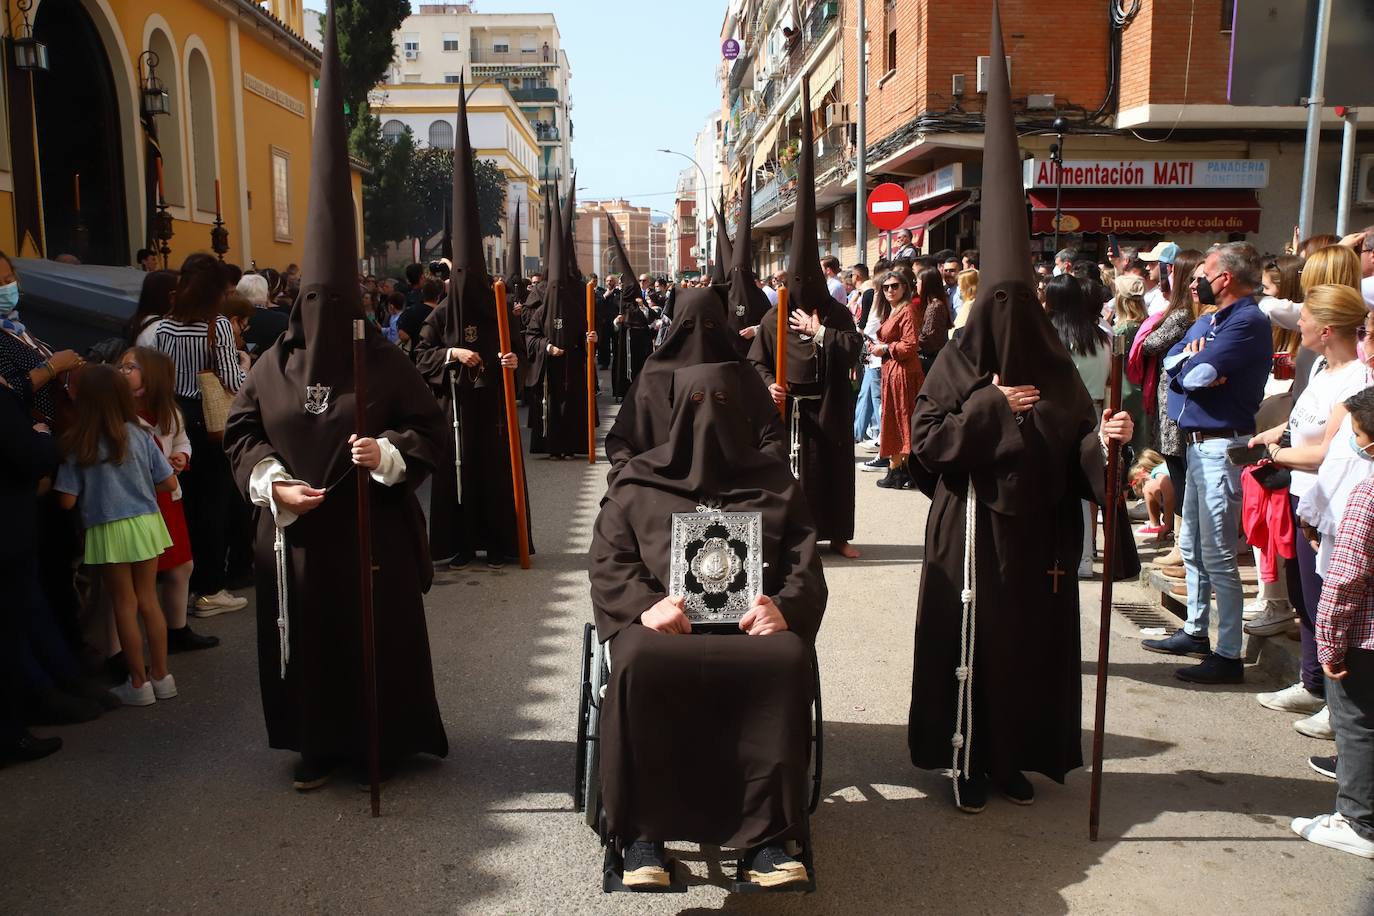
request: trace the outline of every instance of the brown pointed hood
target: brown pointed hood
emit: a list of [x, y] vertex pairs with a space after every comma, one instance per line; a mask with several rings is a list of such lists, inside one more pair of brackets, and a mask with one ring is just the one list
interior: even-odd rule
[[628, 256], [627, 251], [620, 236], [616, 220], [608, 214], [607, 219], [608, 227], [616, 253], [615, 262], [615, 269], [622, 273], [620, 288], [623, 294], [628, 292], [632, 300], [637, 296], [638, 288], [638, 280]]
[[1011, 281], [1033, 283], [1029, 244], [1029, 233], [1023, 185], [1023, 172], [1006, 68], [1003, 64], [1005, 55], [998, 2], [994, 0], [991, 39], [989, 82], [986, 96], [982, 188], [981, 194], [979, 288]]
[[796, 186], [797, 190], [790, 256], [788, 267], [789, 308], [801, 308], [813, 313], [824, 307], [827, 299], [832, 301], [821, 269], [817, 233], [815, 185], [814, 141], [809, 76], [803, 75], [801, 86], [802, 107], [801, 116], [802, 121]]
[[739, 345], [747, 351], [748, 342], [738, 337], [738, 332], [744, 328], [757, 325], [771, 306], [762, 289], [758, 287], [752, 265], [753, 259], [751, 226], [752, 222], [752, 192], [750, 186], [750, 177], [753, 172], [752, 160], [748, 168], [740, 191], [741, 199], [729, 273], [729, 289], [727, 297], [727, 323], [738, 339], [744, 341]]
[[294, 352], [289, 355], [290, 376], [306, 385], [324, 385], [342, 391], [352, 390], [352, 321], [364, 316], [358, 277], [357, 240], [344, 116], [344, 103], [333, 2], [326, 16], [323, 52], [311, 155], [300, 293], [293, 306], [283, 344]]
[[544, 334], [549, 342], [563, 350], [570, 350], [574, 344], [583, 340], [586, 332], [586, 319], [584, 294], [580, 283], [573, 280], [570, 274], [570, 259], [566, 253], [567, 238], [563, 230], [566, 224], [556, 193], [553, 200], [554, 231], [550, 237], [549, 250], [549, 273], [545, 280], [543, 324]]
[[543, 216], [540, 249], [540, 271], [546, 280], [549, 273], [549, 266], [548, 257], [551, 233], [554, 228], [552, 212], [552, 199], [553, 193], [546, 183], [541, 186], [543, 195]]
[[721, 200], [714, 207], [714, 218], [716, 230], [715, 241], [714, 262], [711, 267], [710, 276], [710, 282], [712, 286], [728, 284], [728, 273], [730, 265], [733, 260], [731, 241], [728, 235], [724, 213], [724, 197], [722, 188]]
[[511, 226], [511, 232], [506, 254], [507, 275], [506, 282], [511, 303], [521, 300], [513, 297], [519, 292], [523, 293], [524, 288], [522, 243], [520, 227], [521, 208], [518, 200]]
[[582, 273], [577, 261], [575, 239], [574, 235], [576, 172], [573, 172], [571, 179], [567, 196], [562, 213], [563, 241], [567, 272], [569, 279], [578, 282], [582, 282]]
[[[452, 175], [451, 222], [453, 229], [453, 257], [448, 297], [443, 308], [444, 343], [451, 347], [462, 347], [488, 353], [496, 345], [495, 304], [491, 278], [487, 270], [482, 242], [473, 153], [468, 125], [465, 80], [460, 76]], [[429, 319], [439, 321], [439, 309]]]

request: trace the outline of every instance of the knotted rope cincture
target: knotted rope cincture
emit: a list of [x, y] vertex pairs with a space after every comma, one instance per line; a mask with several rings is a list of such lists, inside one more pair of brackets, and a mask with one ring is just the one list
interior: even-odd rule
[[277, 625], [279, 633], [280, 678], [285, 680], [290, 653], [287, 569], [287, 548], [283, 528], [274, 526], [274, 548], [278, 611]]
[[800, 452], [799, 401], [793, 398], [790, 425], [790, 439], [789, 460], [791, 472], [794, 478], [800, 480]]
[[963, 566], [963, 586], [961, 592], [962, 614], [959, 664], [954, 673], [958, 685], [957, 694], [956, 729], [951, 739], [952, 749], [952, 765], [947, 774], [952, 778], [956, 805], [960, 805], [959, 778], [968, 779], [973, 749], [973, 687], [976, 628], [976, 528], [977, 503], [973, 481], [970, 476], [966, 498], [965, 531]]

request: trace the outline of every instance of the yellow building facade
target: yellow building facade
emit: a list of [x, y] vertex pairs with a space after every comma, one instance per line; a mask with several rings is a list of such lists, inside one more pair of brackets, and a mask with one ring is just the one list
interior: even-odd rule
[[[27, 17], [10, 3], [5, 35], [3, 147], [0, 151], [0, 250], [47, 258], [70, 252], [88, 263], [132, 264], [136, 250], [150, 246], [160, 158], [162, 195], [172, 220], [171, 267], [195, 251], [208, 251], [218, 208], [230, 237], [225, 259], [244, 266], [283, 268], [302, 259], [316, 82], [321, 53], [301, 37], [301, 0], [274, 0], [263, 6], [253, 0], [34, 0]], [[20, 69], [14, 51], [29, 36], [47, 49], [47, 70]], [[144, 97], [152, 76], [166, 93], [166, 114], [149, 115]], [[354, 194], [361, 254], [361, 180], [355, 169]]]

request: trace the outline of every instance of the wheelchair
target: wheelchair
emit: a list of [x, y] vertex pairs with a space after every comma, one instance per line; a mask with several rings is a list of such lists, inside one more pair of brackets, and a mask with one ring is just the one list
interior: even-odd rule
[[[583, 631], [578, 715], [575, 753], [573, 798], [575, 808], [598, 837], [605, 851], [602, 878], [602, 892], [683, 893], [688, 889], [677, 863], [668, 861], [673, 880], [666, 888], [631, 890], [620, 882], [623, 865], [615, 838], [609, 831], [606, 813], [602, 805], [599, 779], [601, 706], [608, 688], [610, 672], [610, 649], [598, 640], [594, 624], [586, 623]], [[733, 893], [813, 892], [816, 888], [814, 860], [808, 816], [815, 813], [820, 801], [823, 757], [823, 719], [819, 665], [813, 648], [812, 661], [814, 698], [811, 741], [812, 787], [803, 822], [805, 837], [798, 858], [806, 868], [808, 881], [771, 889], [747, 880], [742, 855], [735, 863], [734, 878], [727, 888]]]

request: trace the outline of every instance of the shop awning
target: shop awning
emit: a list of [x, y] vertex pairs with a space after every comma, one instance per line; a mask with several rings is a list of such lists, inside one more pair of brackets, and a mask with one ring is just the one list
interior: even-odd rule
[[911, 212], [899, 228], [913, 231], [927, 227], [934, 224], [966, 206], [969, 201], [968, 195], [964, 194], [956, 198], [937, 205], [920, 210]]
[[[1122, 191], [1064, 190], [1062, 194], [1060, 231], [1068, 233], [1114, 233], [1120, 235], [1162, 235], [1192, 233], [1218, 234], [1259, 232], [1260, 206], [1255, 192], [1242, 190], [1152, 190]], [[1032, 209], [1032, 234], [1050, 234], [1054, 232], [1055, 193], [1053, 189], [1037, 189], [1027, 193]]]

